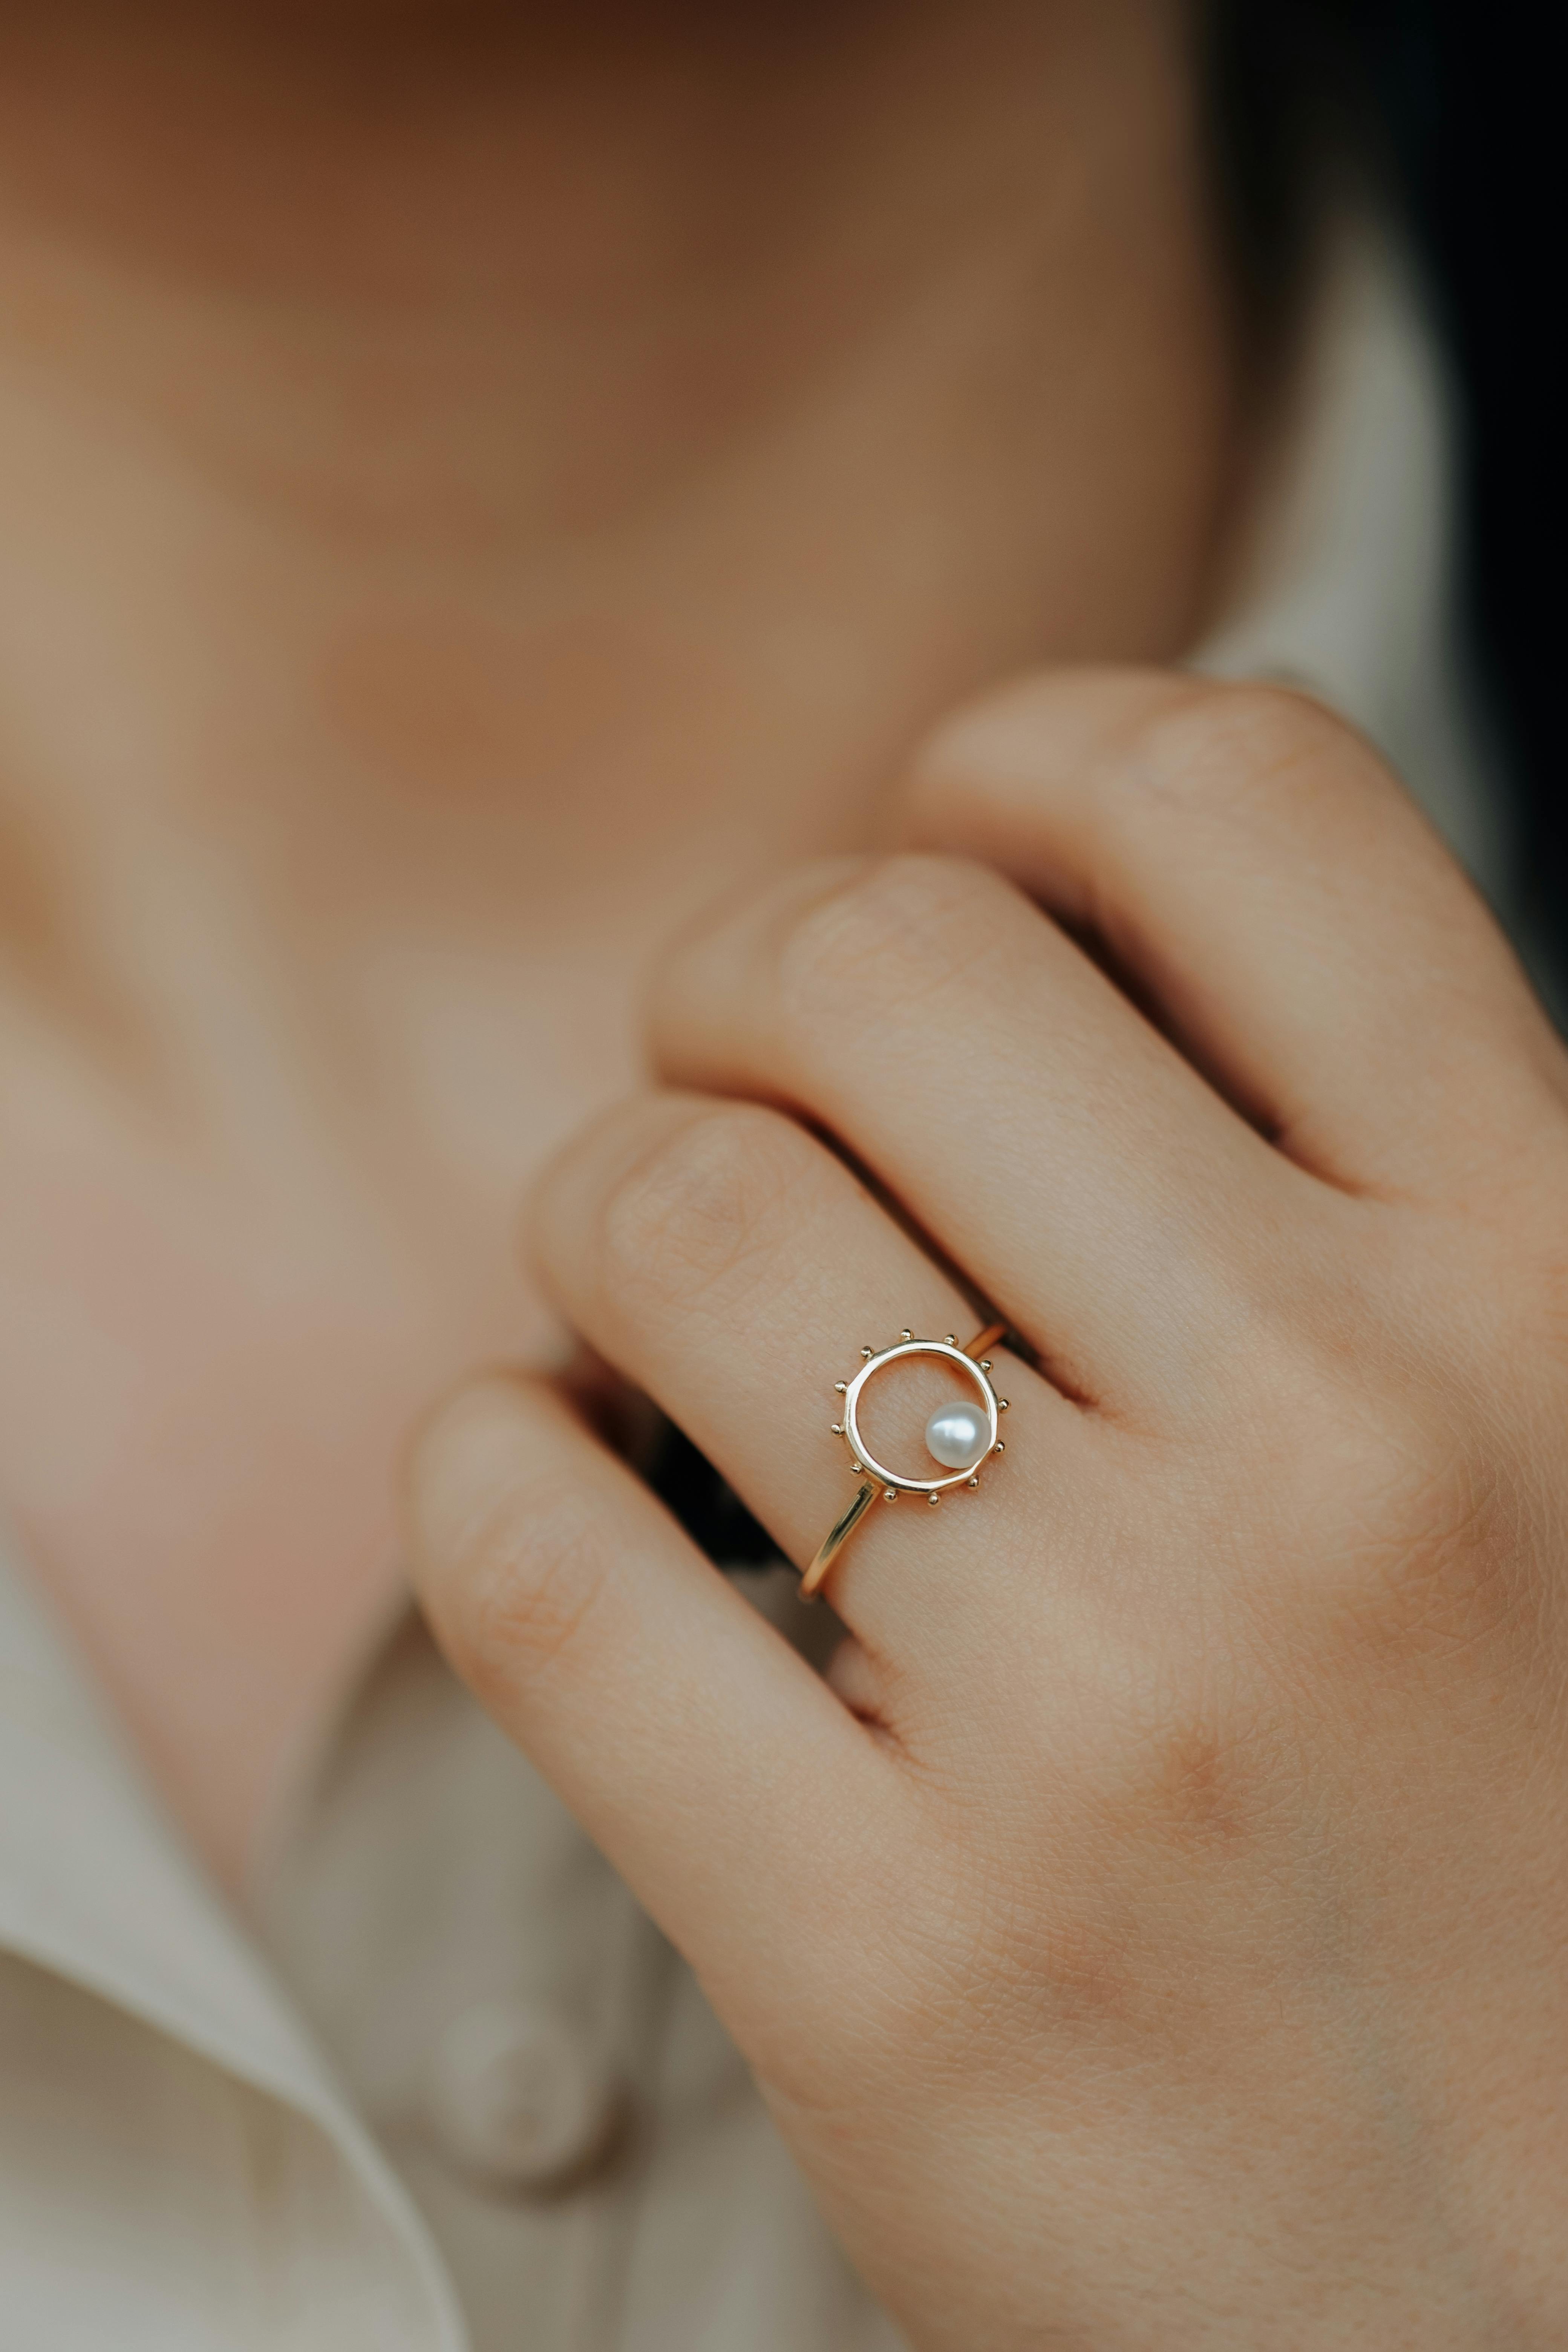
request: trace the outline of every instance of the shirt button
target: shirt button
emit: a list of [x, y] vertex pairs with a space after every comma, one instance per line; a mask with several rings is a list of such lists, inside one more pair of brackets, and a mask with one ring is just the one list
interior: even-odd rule
[[433, 2053], [427, 2085], [427, 2116], [438, 2145], [455, 2168], [495, 2189], [542, 2194], [576, 2184], [598, 2170], [613, 2157], [624, 2108], [616, 2083], [590, 2059], [581, 2039], [558, 2014], [519, 2001], [496, 2000], [464, 2011], [445, 2028]]

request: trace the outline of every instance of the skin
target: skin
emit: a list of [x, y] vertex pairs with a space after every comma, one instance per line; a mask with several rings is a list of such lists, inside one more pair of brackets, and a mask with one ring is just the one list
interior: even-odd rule
[[[1564, 2336], [1562, 1649], [1564, 1083], [1561, 1056], [1485, 915], [1364, 749], [1301, 703], [1065, 663], [1173, 658], [1201, 624], [1225, 539], [1244, 397], [1173, 10], [1151, 4], [718, 14], [390, 10], [68, 5], [0, 17], [3, 887], [0, 1484], [25, 1538], [194, 1838], [236, 1884], [296, 1754], [395, 1592], [389, 1468], [414, 1404], [466, 1360], [547, 1358], [569, 1325], [683, 1421], [799, 1560], [843, 1490], [830, 1384], [895, 1318], [940, 1333], [994, 1300], [1018, 1331], [1005, 1461], [940, 1512], [879, 1509], [835, 1574], [847, 1639], [823, 1683], [714, 1575], [549, 1381], [482, 1379], [430, 1429], [409, 1475], [409, 1551], [449, 1652], [700, 1969], [851, 2252], [920, 2347], [1555, 2345]], [[564, 1138], [636, 1077], [645, 971], [656, 958], [653, 1090]], [[510, 1276], [514, 1200], [550, 1153], [533, 1221], [535, 1285]], [[931, 734], [963, 697], [1042, 658], [1054, 672]]]
[[421, 1591], [451, 1656], [694, 1962], [847, 2248], [921, 2352], [1558, 2346], [1568, 2328], [1568, 1062], [1485, 909], [1378, 761], [1328, 714], [1286, 693], [1113, 670], [1057, 673], [982, 702], [935, 736], [908, 785], [906, 854], [807, 863], [695, 927], [656, 985], [651, 1028], [664, 1085], [593, 1123], [545, 1174], [531, 1221], [539, 1276], [600, 1353], [667, 1406], [802, 1564], [847, 1492], [831, 1389], [896, 1318], [926, 1335], [973, 1328], [992, 1301], [1034, 1360], [1000, 1357], [1007, 1453], [942, 1509], [878, 1506], [832, 1572], [846, 1638], [824, 1683], [708, 1564], [554, 1387], [491, 1377], [450, 1402], [416, 1457], [409, 1502]]
[[549, 1150], [637, 1076], [647, 961], [713, 892], [808, 855], [867, 844], [908, 751], [955, 700], [1043, 654], [1171, 658], [1199, 627], [1226, 535], [1246, 394], [1210, 214], [1181, 8], [1171, 0], [922, 0], [916, 6], [580, 7], [65, 0], [0, 9], [0, 1486], [12, 1519], [191, 1835], [237, 1888], [333, 1701], [401, 1591], [391, 1496], [398, 1446], [430, 1395], [484, 1356], [549, 1360], [565, 1335], [514, 1262], [515, 1202]]

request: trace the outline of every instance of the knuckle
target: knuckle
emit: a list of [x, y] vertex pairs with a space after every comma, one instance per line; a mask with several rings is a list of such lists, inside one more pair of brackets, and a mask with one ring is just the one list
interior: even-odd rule
[[1529, 1549], [1520, 1541], [1522, 1499], [1506, 1462], [1468, 1412], [1449, 1410], [1440, 1396], [1368, 1392], [1363, 1385], [1319, 1413], [1300, 1458], [1310, 1466], [1311, 1489], [1298, 1497], [1305, 1542], [1290, 1588], [1315, 1643], [1326, 1630], [1331, 1646], [1390, 1668], [1461, 1661], [1535, 1636], [1540, 1602], [1523, 1570]]
[[1193, 682], [1140, 714], [1114, 771], [1122, 794], [1137, 802], [1156, 801], [1189, 813], [1244, 821], [1285, 799], [1299, 800], [1336, 772], [1349, 751], [1359, 767], [1371, 761], [1358, 737], [1328, 709], [1289, 687], [1263, 682], [1232, 683]]
[[1194, 1692], [1182, 1704], [1161, 1706], [1144, 1717], [1125, 1744], [1115, 1785], [1110, 1793], [1114, 1827], [1122, 1836], [1152, 1837], [1195, 1856], [1212, 1849], [1227, 1847], [1254, 1832], [1268, 1809], [1260, 1800], [1269, 1776], [1260, 1766], [1260, 1743]]
[[[1034, 1749], [1014, 1749], [1005, 1794], [988, 1793], [984, 1836], [950, 1835], [942, 1843], [950, 1901], [926, 1903], [921, 1982], [957, 2027], [965, 2014], [965, 1988], [982, 1989], [984, 2003], [1037, 2004], [1041, 2016], [1136, 2033], [1148, 1958], [1129, 1930], [1150, 1885], [1198, 1893], [1239, 1868], [1251, 1868], [1285, 1831], [1293, 1780], [1288, 1737], [1266, 1698], [1240, 1666], [1226, 1683], [1194, 1644], [1130, 1636], [1088, 1658], [1080, 1704], [1067, 1708]], [[934, 2029], [930, 2015], [912, 2021], [922, 2034]]]
[[719, 1104], [660, 1136], [612, 1185], [598, 1208], [595, 1242], [600, 1284], [618, 1295], [663, 1300], [675, 1296], [690, 1306], [716, 1283], [735, 1286], [753, 1259], [761, 1268], [784, 1203], [799, 1180], [807, 1140], [785, 1116], [757, 1106]]
[[444, 1643], [460, 1675], [484, 1702], [496, 1703], [515, 1697], [579, 1647], [605, 1591], [612, 1565], [611, 1549], [602, 1520], [577, 1483], [540, 1478], [512, 1489], [477, 1516], [455, 1546], [444, 1591], [441, 1617]]
[[1162, 1975], [1143, 1927], [1150, 1887], [1199, 1899], [1239, 1868], [1254, 1869], [1282, 1813], [1275, 1772], [1193, 1694], [1186, 1707], [1173, 1696], [1141, 1709], [1107, 1706], [1105, 1730], [1074, 1742], [1070, 1776], [1055, 1774], [1044, 1835], [1038, 1786], [985, 1836], [948, 1851], [948, 1903], [928, 1901], [914, 1968], [880, 1984], [887, 2037], [929, 2049], [943, 2045], [965, 2069], [997, 2041], [997, 2017], [1006, 2015], [1029, 2037], [1062, 2030], [1130, 2046], [1165, 2032], [1173, 1988]]
[[1152, 1854], [1162, 1871], [1200, 1874], [1267, 1839], [1277, 1818], [1281, 1772], [1278, 1722], [1242, 1659], [1222, 1673], [1218, 1659], [1195, 1646], [1167, 1641], [1152, 1647], [1125, 1647], [1117, 1670], [1118, 1696], [1101, 1687], [1096, 1724], [1082, 1734], [1087, 1753], [1074, 1825], [1074, 1841], [1082, 1851], [1102, 1851], [1145, 1873]]
[[1364, 1315], [1335, 1284], [1313, 1297], [1304, 1319], [1258, 1314], [1238, 1359], [1246, 1376], [1226, 1389], [1226, 1426], [1236, 1447], [1208, 1501], [1213, 1543], [1242, 1601], [1248, 1655], [1271, 1686], [1331, 1690], [1358, 1655], [1366, 1665], [1458, 1664], [1504, 1644], [1519, 1660], [1543, 1639], [1542, 1594], [1530, 1567], [1531, 1486], [1497, 1400], [1507, 1393], [1507, 1368], [1449, 1343], [1438, 1370], [1368, 1344]]
[[1493, 1465], [1467, 1449], [1422, 1464], [1399, 1448], [1386, 1456], [1384, 1492], [1374, 1492], [1342, 1557], [1349, 1572], [1340, 1600], [1357, 1645], [1412, 1659], [1461, 1656], [1521, 1631], [1530, 1613], [1528, 1591], [1518, 1570], [1518, 1553], [1507, 1532], [1510, 1514], [1505, 1483]]
[[822, 1024], [841, 1016], [846, 999], [854, 996], [863, 1012], [906, 1006], [962, 965], [992, 951], [997, 896], [1009, 888], [995, 875], [963, 859], [902, 852], [861, 868], [851, 881], [799, 911], [779, 944], [774, 979], [778, 1013], [787, 1036], [818, 1034]]

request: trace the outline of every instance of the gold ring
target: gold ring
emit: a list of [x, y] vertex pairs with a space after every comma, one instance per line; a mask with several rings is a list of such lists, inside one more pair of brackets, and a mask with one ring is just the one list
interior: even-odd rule
[[[802, 1580], [801, 1597], [809, 1601], [816, 1595], [835, 1559], [879, 1495], [890, 1504], [901, 1494], [922, 1495], [932, 1507], [951, 1487], [979, 1486], [979, 1470], [988, 1458], [1005, 1450], [998, 1432], [999, 1415], [1008, 1409], [1008, 1400], [998, 1396], [989, 1376], [992, 1367], [985, 1352], [1005, 1336], [1005, 1326], [996, 1323], [980, 1331], [961, 1349], [952, 1333], [941, 1341], [917, 1339], [906, 1329], [898, 1342], [883, 1349], [862, 1348], [864, 1363], [853, 1381], [837, 1382], [836, 1391], [844, 1400], [844, 1419], [832, 1424], [833, 1433], [844, 1437], [849, 1448], [853, 1471], [862, 1481], [852, 1502], [832, 1527]], [[980, 1408], [940, 1406], [927, 1423], [928, 1443], [937, 1458], [949, 1464], [946, 1474], [933, 1478], [910, 1478], [886, 1468], [867, 1447], [858, 1430], [858, 1407], [867, 1381], [891, 1363], [912, 1357], [932, 1357], [960, 1366], [976, 1391]], [[952, 1424], [951, 1433], [936, 1426], [944, 1421]]]

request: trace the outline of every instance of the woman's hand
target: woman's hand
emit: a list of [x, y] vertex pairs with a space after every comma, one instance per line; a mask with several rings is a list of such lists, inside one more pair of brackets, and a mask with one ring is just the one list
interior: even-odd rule
[[1568, 2327], [1568, 1066], [1484, 909], [1363, 743], [1294, 696], [1103, 673], [1032, 684], [958, 720], [921, 761], [908, 808], [914, 854], [805, 868], [719, 917], [665, 974], [654, 1026], [665, 1092], [633, 1100], [578, 1140], [546, 1179], [534, 1223], [542, 1278], [589, 1341], [668, 1410], [801, 1564], [853, 1492], [834, 1408], [863, 1346], [1006, 1318], [1038, 1366], [1000, 1357], [1006, 1455], [942, 1508], [876, 1507], [831, 1574], [847, 1639], [825, 1685], [709, 1565], [548, 1386], [490, 1380], [449, 1405], [419, 1449], [412, 1503], [422, 1595], [449, 1654], [699, 1969], [850, 2253], [921, 2352], [1563, 2345]]

